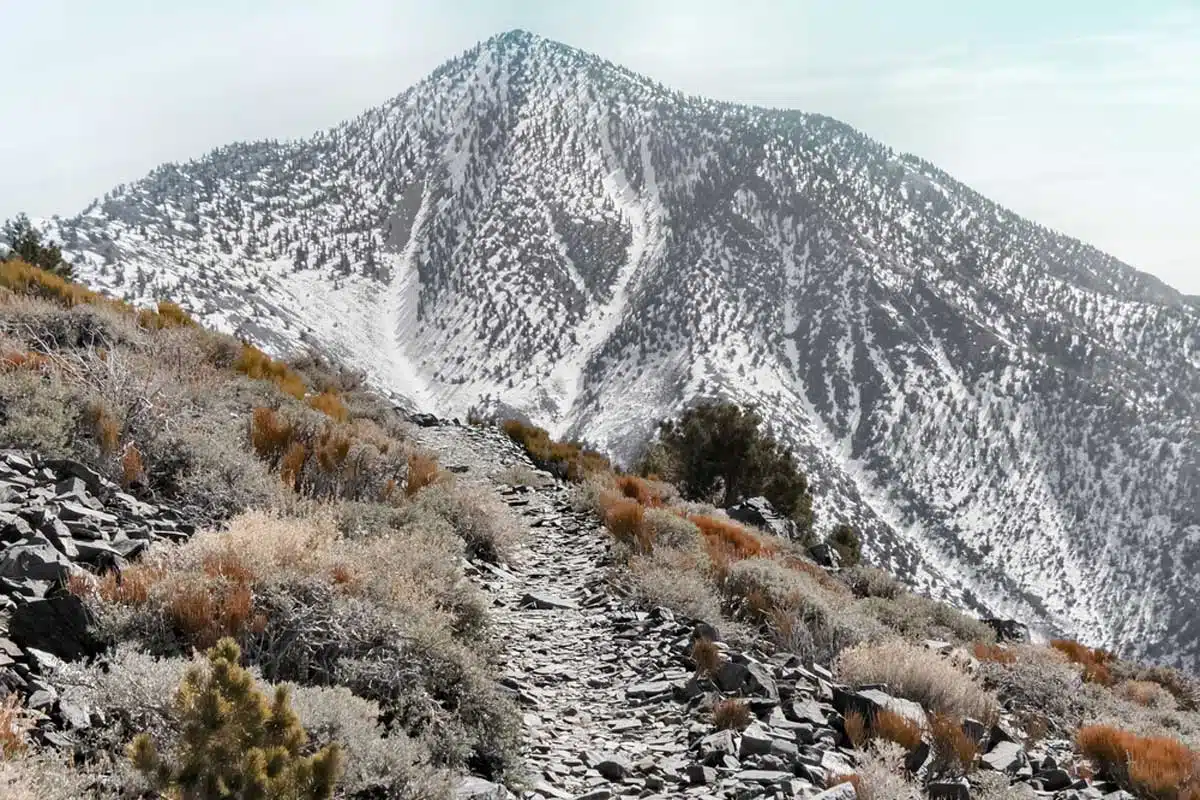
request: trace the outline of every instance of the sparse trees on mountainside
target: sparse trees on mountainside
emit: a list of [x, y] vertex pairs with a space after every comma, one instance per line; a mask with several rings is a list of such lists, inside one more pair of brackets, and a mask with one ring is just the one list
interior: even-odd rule
[[752, 496], [765, 496], [778, 511], [796, 520], [805, 529], [811, 528], [811, 498], [806, 477], [800, 470], [791, 451], [762, 428], [762, 418], [753, 410], [744, 409], [733, 403], [709, 401], [690, 408], [678, 419], [661, 423], [658, 441], [652, 446], [642, 466], [642, 472], [653, 472], [677, 481], [684, 496], [694, 500], [714, 500], [726, 507]]
[[4, 223], [2, 235], [8, 251], [3, 260], [17, 258], [31, 265], [55, 274], [69, 281], [74, 278], [74, 267], [64, 260], [59, 246], [54, 241], [43, 241], [42, 235], [32, 224], [27, 215], [20, 214]]

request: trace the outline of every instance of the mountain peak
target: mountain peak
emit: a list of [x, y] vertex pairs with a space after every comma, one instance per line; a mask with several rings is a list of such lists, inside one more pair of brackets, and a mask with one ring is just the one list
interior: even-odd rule
[[361, 368], [400, 401], [450, 418], [481, 404], [525, 415], [557, 435], [581, 437], [628, 459], [661, 420], [699, 396], [720, 396], [755, 405], [812, 476], [819, 528], [847, 521], [862, 531], [867, 555], [929, 593], [1137, 655], [1196, 665], [1200, 660], [1200, 399], [1200, 309], [1150, 285], [1126, 264], [1002, 209], [926, 162], [899, 154], [828, 118], [686, 98], [625, 69], [523, 30], [492, 37], [387, 105], [307, 141], [230, 147], [178, 168], [156, 171], [50, 231], [92, 285], [139, 302], [170, 296], [212, 326], [251, 338], [273, 353], [318, 346]]

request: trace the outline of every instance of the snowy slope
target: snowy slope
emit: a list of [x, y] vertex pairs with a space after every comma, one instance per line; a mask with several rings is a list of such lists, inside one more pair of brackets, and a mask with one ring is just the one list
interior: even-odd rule
[[698, 395], [724, 395], [758, 405], [776, 430], [796, 445], [816, 485], [820, 526], [847, 519], [863, 527], [869, 555], [927, 591], [1141, 656], [1200, 666], [1200, 303], [1093, 249], [1015, 216], [918, 158], [899, 154], [826, 117], [718, 103], [683, 95], [583, 52], [514, 31], [475, 47], [387, 104], [307, 141], [233, 145], [191, 163], [162, 166], [138, 183], [118, 188], [76, 217], [46, 223], [93, 285], [132, 299], [177, 298], [208, 322], [282, 352], [312, 345], [332, 350], [417, 407], [458, 417], [483, 399], [521, 409], [558, 434], [579, 435], [628, 458], [662, 418]]

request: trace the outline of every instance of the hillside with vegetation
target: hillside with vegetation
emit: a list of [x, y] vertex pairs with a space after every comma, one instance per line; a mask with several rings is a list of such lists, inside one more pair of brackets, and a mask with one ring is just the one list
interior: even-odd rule
[[178, 306], [134, 307], [13, 257], [0, 264], [0, 589], [5, 600], [0, 637], [0, 795], [17, 798], [408, 798], [809, 797], [874, 800], [913, 797], [1137, 797], [1146, 800], [1195, 800], [1200, 790], [1200, 697], [1195, 680], [1173, 669], [1140, 665], [1068, 640], [1020, 642], [1020, 625], [983, 620], [907, 589], [897, 577], [865, 564], [852, 527], [814, 534], [808, 477], [754, 413], [730, 404], [700, 404], [662, 425], [643, 458], [621, 470], [604, 455], [517, 420], [454, 422], [400, 412], [353, 373], [312, 352], [283, 360], [198, 324]]

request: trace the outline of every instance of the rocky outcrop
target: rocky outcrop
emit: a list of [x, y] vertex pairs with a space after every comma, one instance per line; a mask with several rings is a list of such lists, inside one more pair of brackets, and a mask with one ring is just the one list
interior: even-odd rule
[[105, 645], [98, 639], [85, 604], [68, 590], [71, 577], [86, 571], [97, 573], [117, 571], [156, 541], [181, 541], [194, 533], [194, 526], [174, 509], [141, 501], [85, 465], [74, 461], [43, 459], [32, 453], [0, 451], [0, 612], [0, 683], [0, 691], [17, 691], [27, 698], [29, 704], [70, 728], [70, 713], [59, 706], [56, 692], [44, 675], [58, 659], [73, 660], [95, 656]]

